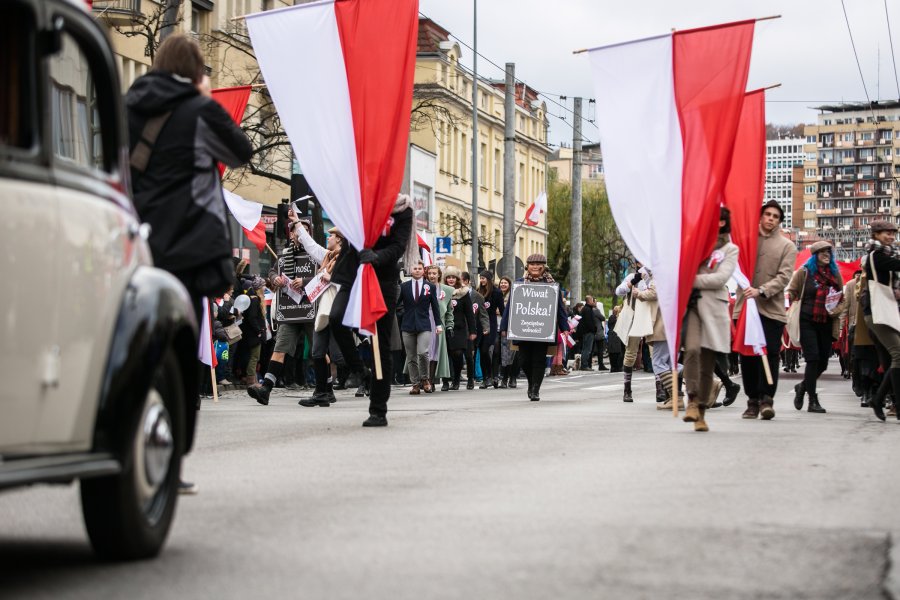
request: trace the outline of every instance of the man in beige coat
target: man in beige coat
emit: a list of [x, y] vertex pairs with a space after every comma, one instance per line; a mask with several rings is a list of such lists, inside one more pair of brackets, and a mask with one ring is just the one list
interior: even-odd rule
[[784, 218], [784, 213], [776, 201], [771, 200], [762, 207], [759, 229], [756, 266], [751, 281], [751, 287], [738, 294], [733, 317], [736, 321], [742, 311], [745, 299], [754, 298], [758, 306], [767, 347], [767, 356], [773, 383], [768, 385], [762, 363], [763, 357], [751, 356], [741, 356], [741, 365], [745, 392], [748, 397], [748, 406], [742, 418], [755, 419], [761, 415], [764, 420], [774, 418], [773, 399], [777, 388], [781, 339], [787, 319], [783, 293], [793, 274], [797, 251], [793, 244], [780, 233], [780, 225]]

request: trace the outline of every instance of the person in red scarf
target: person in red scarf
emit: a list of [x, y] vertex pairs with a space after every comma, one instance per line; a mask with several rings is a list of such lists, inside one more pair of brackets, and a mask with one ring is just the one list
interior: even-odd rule
[[805, 394], [809, 397], [808, 412], [821, 413], [827, 412], [819, 403], [816, 388], [816, 381], [826, 369], [832, 350], [832, 342], [839, 337], [839, 318], [846, 305], [846, 300], [842, 295], [843, 281], [834, 258], [830, 242], [820, 240], [810, 247], [811, 255], [809, 260], [795, 272], [787, 288], [792, 302], [800, 302], [800, 342], [806, 364], [803, 381], [795, 386], [794, 406], [798, 410], [802, 409]]

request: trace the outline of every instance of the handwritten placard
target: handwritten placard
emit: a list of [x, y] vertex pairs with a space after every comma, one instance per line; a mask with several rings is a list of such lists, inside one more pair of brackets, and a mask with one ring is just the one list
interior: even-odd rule
[[[281, 288], [277, 295], [277, 305], [275, 309], [275, 321], [279, 323], [299, 323], [312, 322], [315, 317], [315, 305], [304, 295], [300, 302], [295, 301], [287, 292], [287, 288]], [[307, 254], [296, 255], [293, 277], [301, 278], [305, 281], [315, 276], [315, 264]], [[285, 273], [284, 262], [284, 257], [279, 257], [278, 264], [278, 274], [286, 274], [290, 279], [291, 273]]]

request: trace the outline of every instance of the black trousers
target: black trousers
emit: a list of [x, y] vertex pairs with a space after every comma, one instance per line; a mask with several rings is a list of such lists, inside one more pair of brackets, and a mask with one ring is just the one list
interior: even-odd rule
[[804, 383], [805, 391], [810, 394], [816, 394], [816, 381], [827, 368], [828, 360], [832, 352], [832, 325], [829, 319], [824, 323], [817, 323], [801, 318], [800, 327], [801, 346], [806, 364], [804, 372]]
[[766, 342], [767, 352], [766, 358], [770, 368], [773, 384], [769, 385], [766, 380], [765, 373], [762, 364], [763, 357], [753, 356], [740, 356], [745, 392], [750, 400], [759, 401], [763, 395], [774, 399], [777, 388], [781, 340], [784, 329], [785, 323], [760, 315], [762, 325]]
[[537, 391], [539, 390], [544, 377], [546, 366], [546, 354], [549, 344], [541, 342], [519, 342], [518, 345], [522, 368], [524, 370], [529, 387]]
[[[399, 283], [390, 281], [379, 281], [387, 312], [376, 322], [382, 371], [382, 378], [378, 379], [373, 375], [370, 387], [369, 415], [386, 416], [391, 389], [391, 379], [393, 371], [393, 354], [391, 350], [391, 341], [393, 322], [396, 318], [396, 305], [399, 292]], [[362, 373], [364, 365], [354, 344], [351, 330], [342, 323], [349, 299], [350, 285], [343, 285], [335, 297], [329, 319], [333, 337], [337, 343], [348, 367], [353, 372]]]

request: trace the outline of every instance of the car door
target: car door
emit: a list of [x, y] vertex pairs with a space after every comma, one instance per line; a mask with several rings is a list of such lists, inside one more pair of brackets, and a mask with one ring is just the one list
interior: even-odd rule
[[125, 193], [123, 160], [125, 153], [121, 99], [115, 67], [109, 48], [98, 28], [77, 8], [64, 3], [54, 4], [48, 16], [58, 29], [58, 52], [48, 57], [46, 62], [51, 128], [50, 152], [59, 214], [58, 232], [52, 241], [56, 258], [55, 280], [58, 285], [56, 323], [58, 358], [58, 385], [45, 395], [33, 442], [43, 451], [69, 451], [90, 449], [103, 371], [107, 363], [109, 347], [123, 295], [140, 253], [138, 220]]
[[0, 455], [24, 451], [33, 442], [41, 409], [58, 380], [56, 376], [58, 363], [57, 314], [59, 287], [55, 238], [58, 234], [57, 196], [47, 162], [47, 151], [42, 139], [42, 104], [39, 92], [38, 57], [35, 52], [42, 19], [39, 4], [26, 0], [12, 0], [0, 4], [0, 212], [3, 216], [0, 237], [0, 269], [3, 292], [0, 298], [0, 317], [3, 334], [0, 338], [0, 380], [6, 382], [0, 389]]

